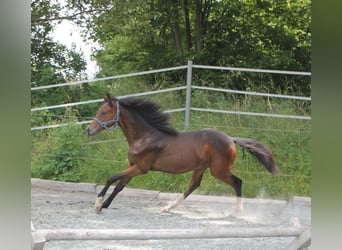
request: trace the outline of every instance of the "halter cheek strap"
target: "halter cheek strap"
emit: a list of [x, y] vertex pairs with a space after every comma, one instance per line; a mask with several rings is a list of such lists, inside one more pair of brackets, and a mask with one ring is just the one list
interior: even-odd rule
[[96, 117], [94, 119], [97, 123], [101, 125], [104, 129], [108, 131], [111, 130], [108, 128], [112, 125], [116, 126], [118, 123], [119, 122], [120, 110], [119, 102], [117, 100], [116, 103], [116, 109], [117, 109], [116, 113], [113, 118], [113, 119], [106, 121], [102, 121]]

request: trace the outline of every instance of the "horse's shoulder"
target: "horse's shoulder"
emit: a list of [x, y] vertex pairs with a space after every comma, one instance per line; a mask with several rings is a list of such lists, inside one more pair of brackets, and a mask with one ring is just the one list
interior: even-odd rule
[[129, 153], [133, 155], [139, 155], [147, 152], [154, 151], [158, 151], [165, 147], [165, 143], [164, 140], [160, 140], [156, 138], [142, 138], [138, 140], [137, 140], [130, 145]]

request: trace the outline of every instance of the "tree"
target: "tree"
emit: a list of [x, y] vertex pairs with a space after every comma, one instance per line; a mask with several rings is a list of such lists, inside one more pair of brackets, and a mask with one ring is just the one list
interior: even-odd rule
[[[281, 1], [265, 0], [246, 0], [240, 1], [226, 0], [222, 1], [208, 0], [172, 0], [102, 1], [98, 0], [87, 4], [81, 1], [69, 1], [75, 13], [96, 13], [91, 18], [87, 17], [84, 23], [88, 28], [88, 36], [98, 41], [103, 48], [93, 53], [101, 69], [100, 76], [104, 76], [135, 71], [139, 71], [185, 64], [187, 60], [192, 60], [196, 63], [214, 65], [304, 71], [310, 71], [311, 59], [310, 55], [311, 47], [311, 20], [310, 16], [311, 6], [310, 0]], [[251, 82], [268, 89], [280, 89], [284, 91], [299, 91], [305, 94], [310, 94], [310, 80], [288, 77], [283, 81], [274, 76], [268, 76], [268, 83], [257, 81], [253, 74], [237, 74], [233, 73], [219, 76], [205, 72], [197, 74], [197, 78], [204, 80], [210, 78], [215, 82], [222, 82], [231, 87], [245, 89]], [[173, 81], [178, 81], [183, 78], [181, 73], [173, 75]]]
[[[69, 49], [63, 45], [53, 41], [51, 34], [57, 21], [59, 23], [62, 19], [60, 15], [61, 7], [59, 4], [48, 0], [33, 0], [31, 3], [31, 81], [34, 86], [42, 86], [52, 84], [57, 84], [84, 78], [84, 72], [86, 64], [82, 52], [76, 51], [75, 47]], [[66, 102], [79, 101], [80, 95], [79, 89], [75, 88], [67, 88], [49, 89], [32, 92], [31, 106], [53, 105]], [[65, 111], [58, 111], [53, 114], [61, 114]]]

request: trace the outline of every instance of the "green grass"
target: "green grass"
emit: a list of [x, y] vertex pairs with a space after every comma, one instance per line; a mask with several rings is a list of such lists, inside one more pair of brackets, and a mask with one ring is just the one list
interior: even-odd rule
[[[268, 146], [273, 152], [277, 163], [280, 167], [282, 173], [274, 178], [247, 153], [244, 154], [238, 147], [238, 155], [234, 165], [234, 174], [243, 179], [243, 197], [255, 197], [261, 194], [272, 197], [287, 197], [292, 195], [311, 196], [311, 121], [290, 119], [221, 114], [191, 111], [191, 123], [190, 130], [195, 130], [207, 127], [213, 127], [235, 137], [253, 138]], [[111, 132], [104, 132], [90, 138], [86, 136], [84, 132], [85, 126], [71, 126], [61, 128], [32, 132], [32, 177], [70, 181], [94, 182], [103, 184], [108, 177], [125, 169], [128, 165], [127, 158], [128, 146], [123, 134], [119, 128]], [[306, 110], [296, 101], [270, 99], [259, 97], [238, 97], [231, 95], [202, 91], [193, 91], [192, 98], [192, 107], [267, 113], [302, 115], [308, 115]], [[127, 187], [157, 190], [164, 192], [183, 192], [187, 187], [191, 177], [191, 173], [176, 175], [154, 172], [150, 172], [145, 175], [134, 177]], [[194, 193], [220, 195], [234, 195], [232, 188], [214, 178], [206, 171], [201, 186]], [[146, 97], [157, 102], [165, 109], [170, 109], [184, 107], [185, 92], [174, 93], [165, 93]], [[119, 96], [149, 90], [151, 86], [138, 85], [132, 80], [128, 82], [121, 82], [110, 88], [109, 92]], [[172, 124], [179, 130], [184, 130], [184, 112], [171, 114]], [[89, 106], [95, 114], [100, 104]], [[73, 154], [63, 155], [63, 149], [71, 151], [73, 148]], [[96, 144], [89, 144], [97, 141], [111, 140], [113, 141]], [[69, 116], [68, 122], [76, 121], [76, 117]], [[67, 165], [71, 162], [71, 166]]]

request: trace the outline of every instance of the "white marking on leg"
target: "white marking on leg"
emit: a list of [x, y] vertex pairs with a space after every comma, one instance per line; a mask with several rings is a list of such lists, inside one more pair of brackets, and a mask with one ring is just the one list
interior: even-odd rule
[[95, 212], [98, 213], [101, 211], [103, 202], [104, 201], [104, 197], [101, 196], [97, 198], [95, 202]]
[[164, 207], [161, 211], [162, 212], [168, 212], [172, 209], [176, 207], [181, 203], [183, 202], [185, 198], [184, 195], [181, 195], [180, 197], [175, 200], [169, 205]]
[[241, 197], [237, 197], [236, 200], [237, 205], [236, 210], [236, 212], [242, 212], [243, 210], [242, 198]]
[[243, 210], [242, 198], [240, 197], [236, 197], [236, 207], [229, 215], [229, 216], [233, 216], [234, 217], [240, 215], [241, 215], [241, 213]]

